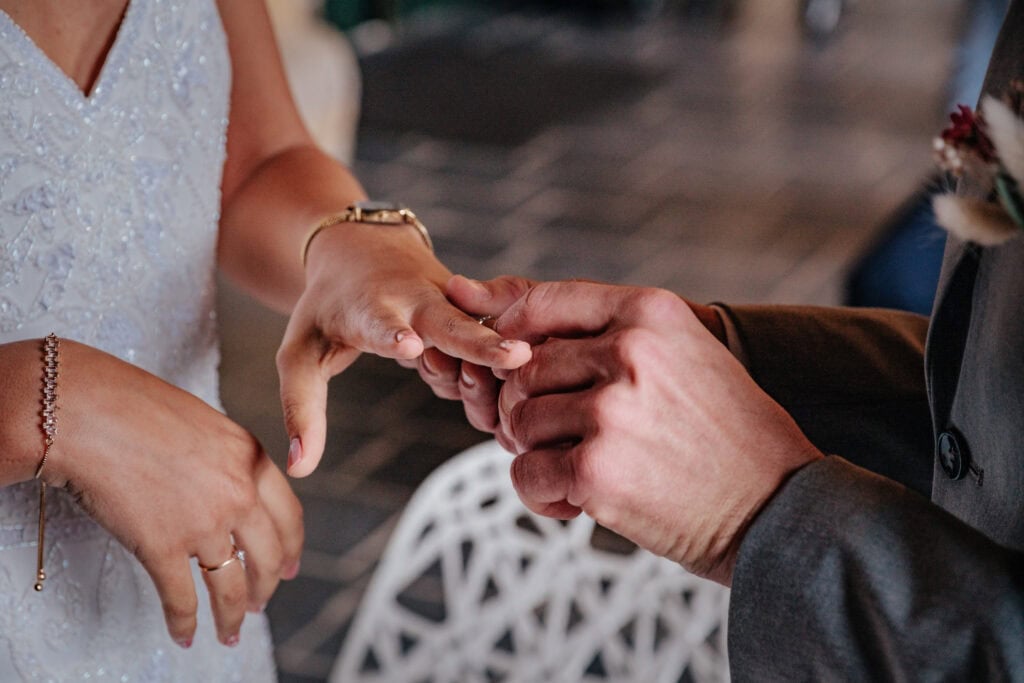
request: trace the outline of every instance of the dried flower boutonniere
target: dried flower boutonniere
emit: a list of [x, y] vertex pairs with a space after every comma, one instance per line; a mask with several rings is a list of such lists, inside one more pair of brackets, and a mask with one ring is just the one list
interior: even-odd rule
[[1007, 96], [1001, 101], [989, 96], [985, 97], [977, 113], [964, 105], [958, 105], [959, 111], [951, 115], [952, 124], [934, 142], [935, 155], [941, 168], [957, 177], [968, 177], [974, 196], [938, 195], [933, 198], [933, 206], [938, 223], [961, 239], [988, 246], [1001, 244], [1024, 230], [1024, 122], [1016, 115], [1024, 98], [1024, 81], [1014, 81]]

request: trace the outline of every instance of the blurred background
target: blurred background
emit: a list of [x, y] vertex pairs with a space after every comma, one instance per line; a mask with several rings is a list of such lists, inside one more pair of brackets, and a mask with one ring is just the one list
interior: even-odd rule
[[[425, 0], [277, 0], [269, 2], [294, 90], [308, 121], [325, 147], [352, 165], [371, 197], [405, 202], [427, 223], [441, 259], [454, 271], [483, 279], [510, 272], [545, 279], [580, 277], [665, 287], [699, 301], [841, 304], [850, 297], [850, 278], [905, 220], [907, 202], [931, 174], [930, 140], [942, 127], [965, 55], [959, 51], [980, 4], [949, 0], [604, 0], [445, 3]], [[324, 681], [398, 514], [418, 483], [442, 461], [487, 437], [466, 425], [458, 405], [435, 399], [413, 373], [381, 359], [363, 358], [330, 385], [328, 453], [316, 475], [293, 482], [306, 507], [307, 545], [299, 578], [282, 586], [269, 607], [282, 682]], [[285, 321], [244, 301], [225, 285], [220, 296], [224, 344], [221, 390], [230, 414], [257, 435], [280, 464], [288, 448], [281, 423], [273, 358]], [[927, 281], [942, 236], [926, 232], [915, 236], [900, 272], [921, 263]]]

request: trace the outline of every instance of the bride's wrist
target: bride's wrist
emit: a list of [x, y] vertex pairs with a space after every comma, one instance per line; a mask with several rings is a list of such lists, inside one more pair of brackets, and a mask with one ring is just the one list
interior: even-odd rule
[[307, 287], [318, 281], [337, 282], [339, 277], [349, 276], [361, 279], [380, 273], [402, 273], [406, 275], [428, 271], [431, 277], [438, 276], [442, 285], [451, 274], [438, 261], [433, 252], [427, 249], [417, 231], [412, 226], [387, 226], [383, 229], [378, 225], [354, 222], [346, 222], [322, 231], [311, 244], [305, 266], [305, 276]]
[[306, 233], [301, 246], [300, 255], [303, 266], [308, 274], [314, 260], [319, 260], [314, 254], [326, 251], [332, 254], [331, 265], [337, 267], [337, 257], [345, 258], [346, 252], [356, 247], [373, 250], [382, 246], [400, 246], [433, 255], [433, 245], [427, 229], [410, 209], [384, 202], [361, 201], [355, 203], [339, 213], [328, 216]]
[[[0, 409], [4, 415], [0, 436], [0, 486], [32, 480], [35, 476], [43, 457], [46, 435], [43, 429], [42, 403], [45, 366], [41, 339], [32, 339], [0, 345], [0, 377], [4, 378], [0, 384]], [[51, 468], [56, 457], [53, 448], [41, 476], [46, 480], [56, 473]], [[56, 418], [59, 425], [60, 415], [58, 411]]]

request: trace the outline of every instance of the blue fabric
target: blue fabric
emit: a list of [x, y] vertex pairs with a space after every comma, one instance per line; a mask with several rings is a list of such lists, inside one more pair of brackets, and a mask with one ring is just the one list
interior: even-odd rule
[[883, 239], [863, 258], [850, 277], [848, 284], [848, 304], [856, 306], [891, 308], [928, 315], [931, 311], [942, 259], [946, 234], [935, 222], [931, 206], [931, 194], [923, 191], [898, 215]]

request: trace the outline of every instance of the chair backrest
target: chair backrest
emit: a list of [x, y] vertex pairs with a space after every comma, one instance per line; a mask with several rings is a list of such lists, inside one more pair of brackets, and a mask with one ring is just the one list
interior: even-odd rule
[[510, 455], [492, 442], [468, 450], [439, 467], [418, 489], [398, 524], [352, 624], [330, 680], [336, 683], [420, 683], [631, 681], [639, 682], [728, 681], [725, 636], [728, 590], [687, 573], [679, 565], [641, 550], [595, 547], [595, 523], [584, 515], [567, 523], [534, 515], [521, 504], [509, 480]]

